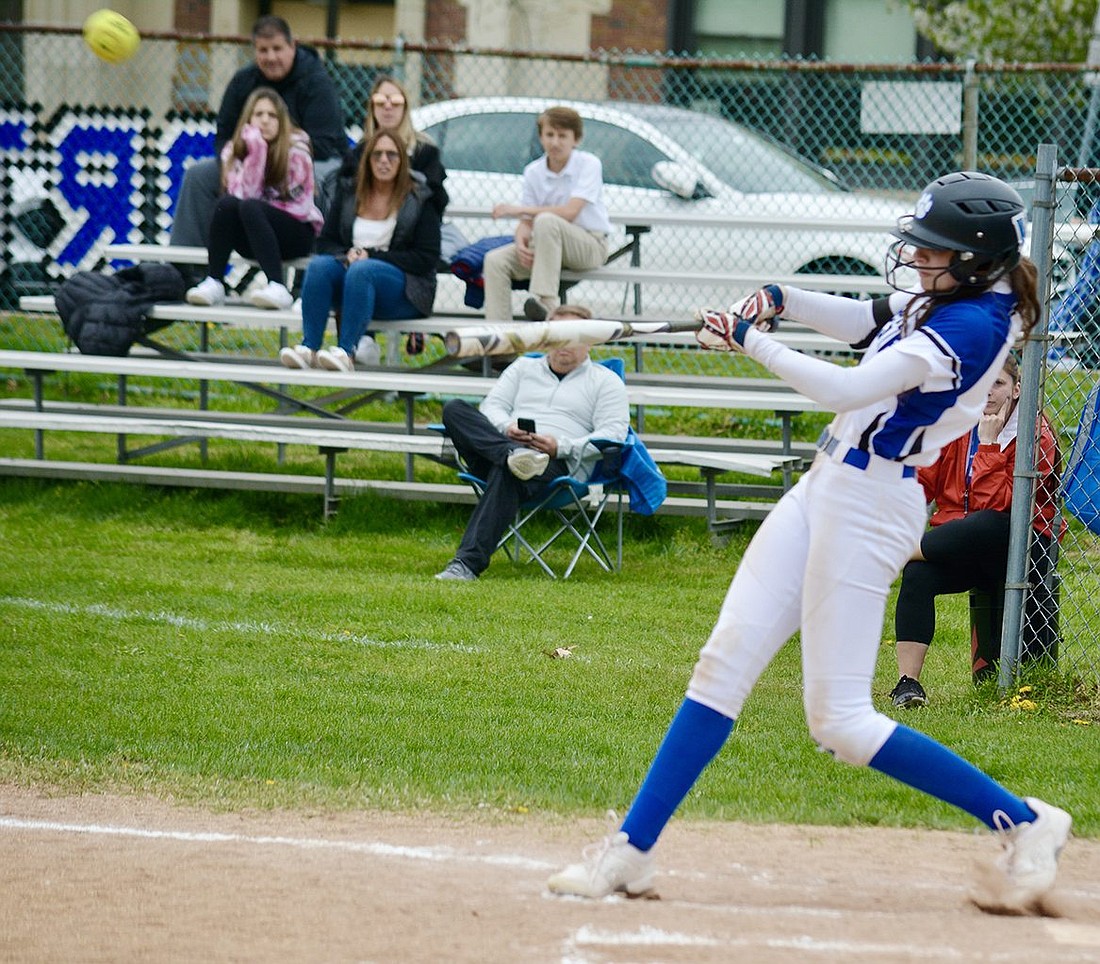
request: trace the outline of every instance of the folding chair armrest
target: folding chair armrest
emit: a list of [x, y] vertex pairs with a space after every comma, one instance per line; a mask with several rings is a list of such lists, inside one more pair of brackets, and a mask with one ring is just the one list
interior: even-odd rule
[[615, 479], [620, 473], [622, 465], [622, 457], [625, 446], [624, 442], [608, 439], [600, 439], [592, 438], [590, 443], [601, 452], [599, 475], [608, 480]]

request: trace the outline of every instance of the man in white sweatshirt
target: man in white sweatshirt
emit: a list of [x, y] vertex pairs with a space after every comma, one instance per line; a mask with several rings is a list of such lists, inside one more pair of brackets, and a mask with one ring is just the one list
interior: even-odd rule
[[[455, 556], [435, 578], [443, 580], [473, 581], [486, 569], [500, 539], [521, 503], [535, 497], [556, 477], [567, 474], [586, 480], [601, 455], [592, 439], [625, 442], [629, 427], [629, 408], [625, 385], [620, 377], [606, 367], [591, 362], [589, 345], [576, 344], [554, 349], [539, 357], [522, 356], [510, 365], [478, 407], [457, 398], [445, 403], [442, 419], [456, 450], [470, 470], [487, 484], [473, 512]], [[549, 318], [591, 318], [591, 311], [576, 305], [560, 305]]]

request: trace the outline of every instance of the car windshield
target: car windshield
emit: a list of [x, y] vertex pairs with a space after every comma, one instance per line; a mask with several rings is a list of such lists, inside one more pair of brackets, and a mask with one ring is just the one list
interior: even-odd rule
[[746, 193], [820, 193], [840, 191], [844, 189], [810, 165], [745, 129], [712, 117], [700, 114], [694, 116], [668, 113], [653, 122], [667, 135], [734, 189]]

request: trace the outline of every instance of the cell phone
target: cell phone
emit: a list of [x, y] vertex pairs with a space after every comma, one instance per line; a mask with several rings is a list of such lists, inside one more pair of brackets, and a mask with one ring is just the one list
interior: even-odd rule
[[517, 418], [517, 425], [519, 430], [530, 434], [534, 434], [536, 430], [536, 425], [534, 420], [529, 418]]

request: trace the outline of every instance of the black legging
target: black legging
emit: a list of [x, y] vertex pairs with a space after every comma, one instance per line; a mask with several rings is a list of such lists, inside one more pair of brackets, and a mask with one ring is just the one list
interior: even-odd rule
[[242, 200], [231, 195], [223, 195], [218, 201], [213, 214], [208, 242], [208, 275], [220, 281], [224, 276], [231, 252], [235, 250], [247, 258], [255, 259], [270, 282], [283, 283], [283, 261], [306, 256], [311, 253], [315, 238], [313, 226], [259, 199]]
[[[1010, 513], [987, 508], [932, 528], [925, 532], [920, 545], [924, 561], [910, 561], [904, 568], [895, 613], [895, 638], [899, 641], [909, 641], [930, 645], [935, 631], [935, 596], [979, 589], [992, 592], [1002, 591], [1006, 577], [1010, 531]], [[1032, 557], [1045, 557], [1050, 544], [1049, 539], [1036, 533], [1033, 537]]]

